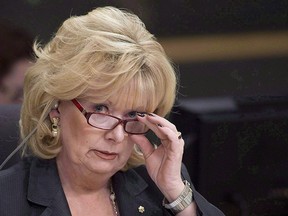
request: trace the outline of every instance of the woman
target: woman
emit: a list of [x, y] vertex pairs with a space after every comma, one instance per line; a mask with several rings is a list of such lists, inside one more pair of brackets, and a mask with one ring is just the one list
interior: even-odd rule
[[[29, 70], [25, 78], [24, 99], [20, 121], [22, 138], [29, 137], [23, 151], [26, 157], [21, 163], [0, 173], [0, 191], [1, 195], [0, 210], [1, 216], [46, 215], [72, 216], [85, 215], [119, 215], [123, 216], [140, 215], [224, 215], [219, 210], [210, 204], [194, 190], [186, 170], [181, 165], [184, 141], [174, 125], [163, 117], [169, 112], [174, 102], [176, 90], [176, 79], [174, 71], [161, 46], [147, 30], [137, 16], [112, 7], [96, 8], [85, 16], [72, 17], [65, 21], [51, 41], [42, 49], [36, 47], [37, 61]], [[154, 147], [144, 135], [150, 129], [162, 141], [158, 148]]]

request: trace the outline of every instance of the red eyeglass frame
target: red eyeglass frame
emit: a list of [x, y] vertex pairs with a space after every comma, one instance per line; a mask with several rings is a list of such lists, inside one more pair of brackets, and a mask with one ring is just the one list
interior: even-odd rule
[[[138, 135], [146, 134], [149, 130], [149, 128], [146, 132], [142, 133], [134, 133], [126, 131], [126, 125], [128, 122], [137, 121], [139, 120], [135, 119], [128, 119], [130, 120], [124, 119], [124, 120], [115, 116], [108, 114], [103, 113], [87, 112], [83, 106], [79, 103], [77, 99], [72, 99], [71, 101], [78, 109], [84, 116], [86, 119], [88, 124], [93, 127], [104, 130], [112, 130], [118, 126], [119, 124], [123, 125], [124, 131], [129, 134]], [[109, 116], [113, 118], [118, 120], [118, 123], [114, 125], [115, 126], [109, 129], [99, 127], [93, 126], [95, 125], [90, 124], [89, 119], [92, 114], [96, 114], [100, 115]]]

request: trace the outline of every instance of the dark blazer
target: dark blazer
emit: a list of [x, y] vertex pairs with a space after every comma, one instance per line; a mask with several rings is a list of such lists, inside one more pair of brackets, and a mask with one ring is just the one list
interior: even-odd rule
[[[35, 158], [27, 158], [14, 166], [6, 170], [0, 171], [0, 216], [71, 216], [69, 208], [59, 177], [55, 160], [43, 160]], [[144, 165], [140, 167], [123, 172], [119, 171], [113, 176], [112, 180], [120, 215], [121, 216], [132, 216], [141, 215], [150, 216], [173, 215], [162, 206], [163, 196], [156, 186], [150, 178]], [[194, 198], [199, 209], [198, 215], [213, 216], [223, 216], [224, 214], [215, 207], [209, 203], [193, 188]], [[183, 168], [183, 178], [190, 180], [186, 170]], [[143, 206], [145, 210], [142, 214], [138, 210], [139, 206]]]

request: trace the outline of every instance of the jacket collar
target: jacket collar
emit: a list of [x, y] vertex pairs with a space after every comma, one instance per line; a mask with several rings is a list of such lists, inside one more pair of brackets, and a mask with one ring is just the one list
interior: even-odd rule
[[55, 159], [48, 160], [34, 159], [31, 164], [29, 180], [28, 186], [28, 190], [27, 199], [31, 202], [38, 205], [42, 206], [43, 208], [41, 216], [47, 216], [51, 215], [56, 216], [66, 216], [71, 215], [68, 205], [60, 180], [57, 168]]
[[[65, 195], [61, 184], [55, 159], [48, 160], [34, 159], [31, 164], [27, 197], [29, 201], [43, 207], [41, 216], [66, 216], [71, 215]], [[147, 182], [134, 170], [132, 169], [125, 172], [117, 172], [112, 179], [114, 189], [119, 210], [121, 216], [141, 215], [143, 216], [162, 215], [162, 211], [160, 207], [151, 201], [151, 199], [147, 194], [146, 196], [140, 195], [147, 189], [148, 185]]]
[[116, 200], [119, 208], [120, 216], [129, 216], [134, 215], [132, 216], [140, 215], [144, 216], [161, 215], [163, 214], [161, 206], [161, 202], [160, 205], [154, 203], [154, 199], [151, 199], [151, 194], [147, 193], [148, 188], [148, 184], [133, 168], [125, 172], [119, 172], [114, 175], [112, 179], [113, 185], [114, 190], [116, 195]]

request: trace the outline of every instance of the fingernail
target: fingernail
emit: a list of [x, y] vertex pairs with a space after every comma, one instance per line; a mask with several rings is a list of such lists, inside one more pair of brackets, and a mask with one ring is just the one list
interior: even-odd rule
[[164, 127], [160, 124], [157, 124], [158, 127]]
[[150, 113], [148, 113], [148, 115], [154, 117], [154, 115]]
[[143, 113], [137, 113], [138, 116], [143, 117], [146, 115]]

